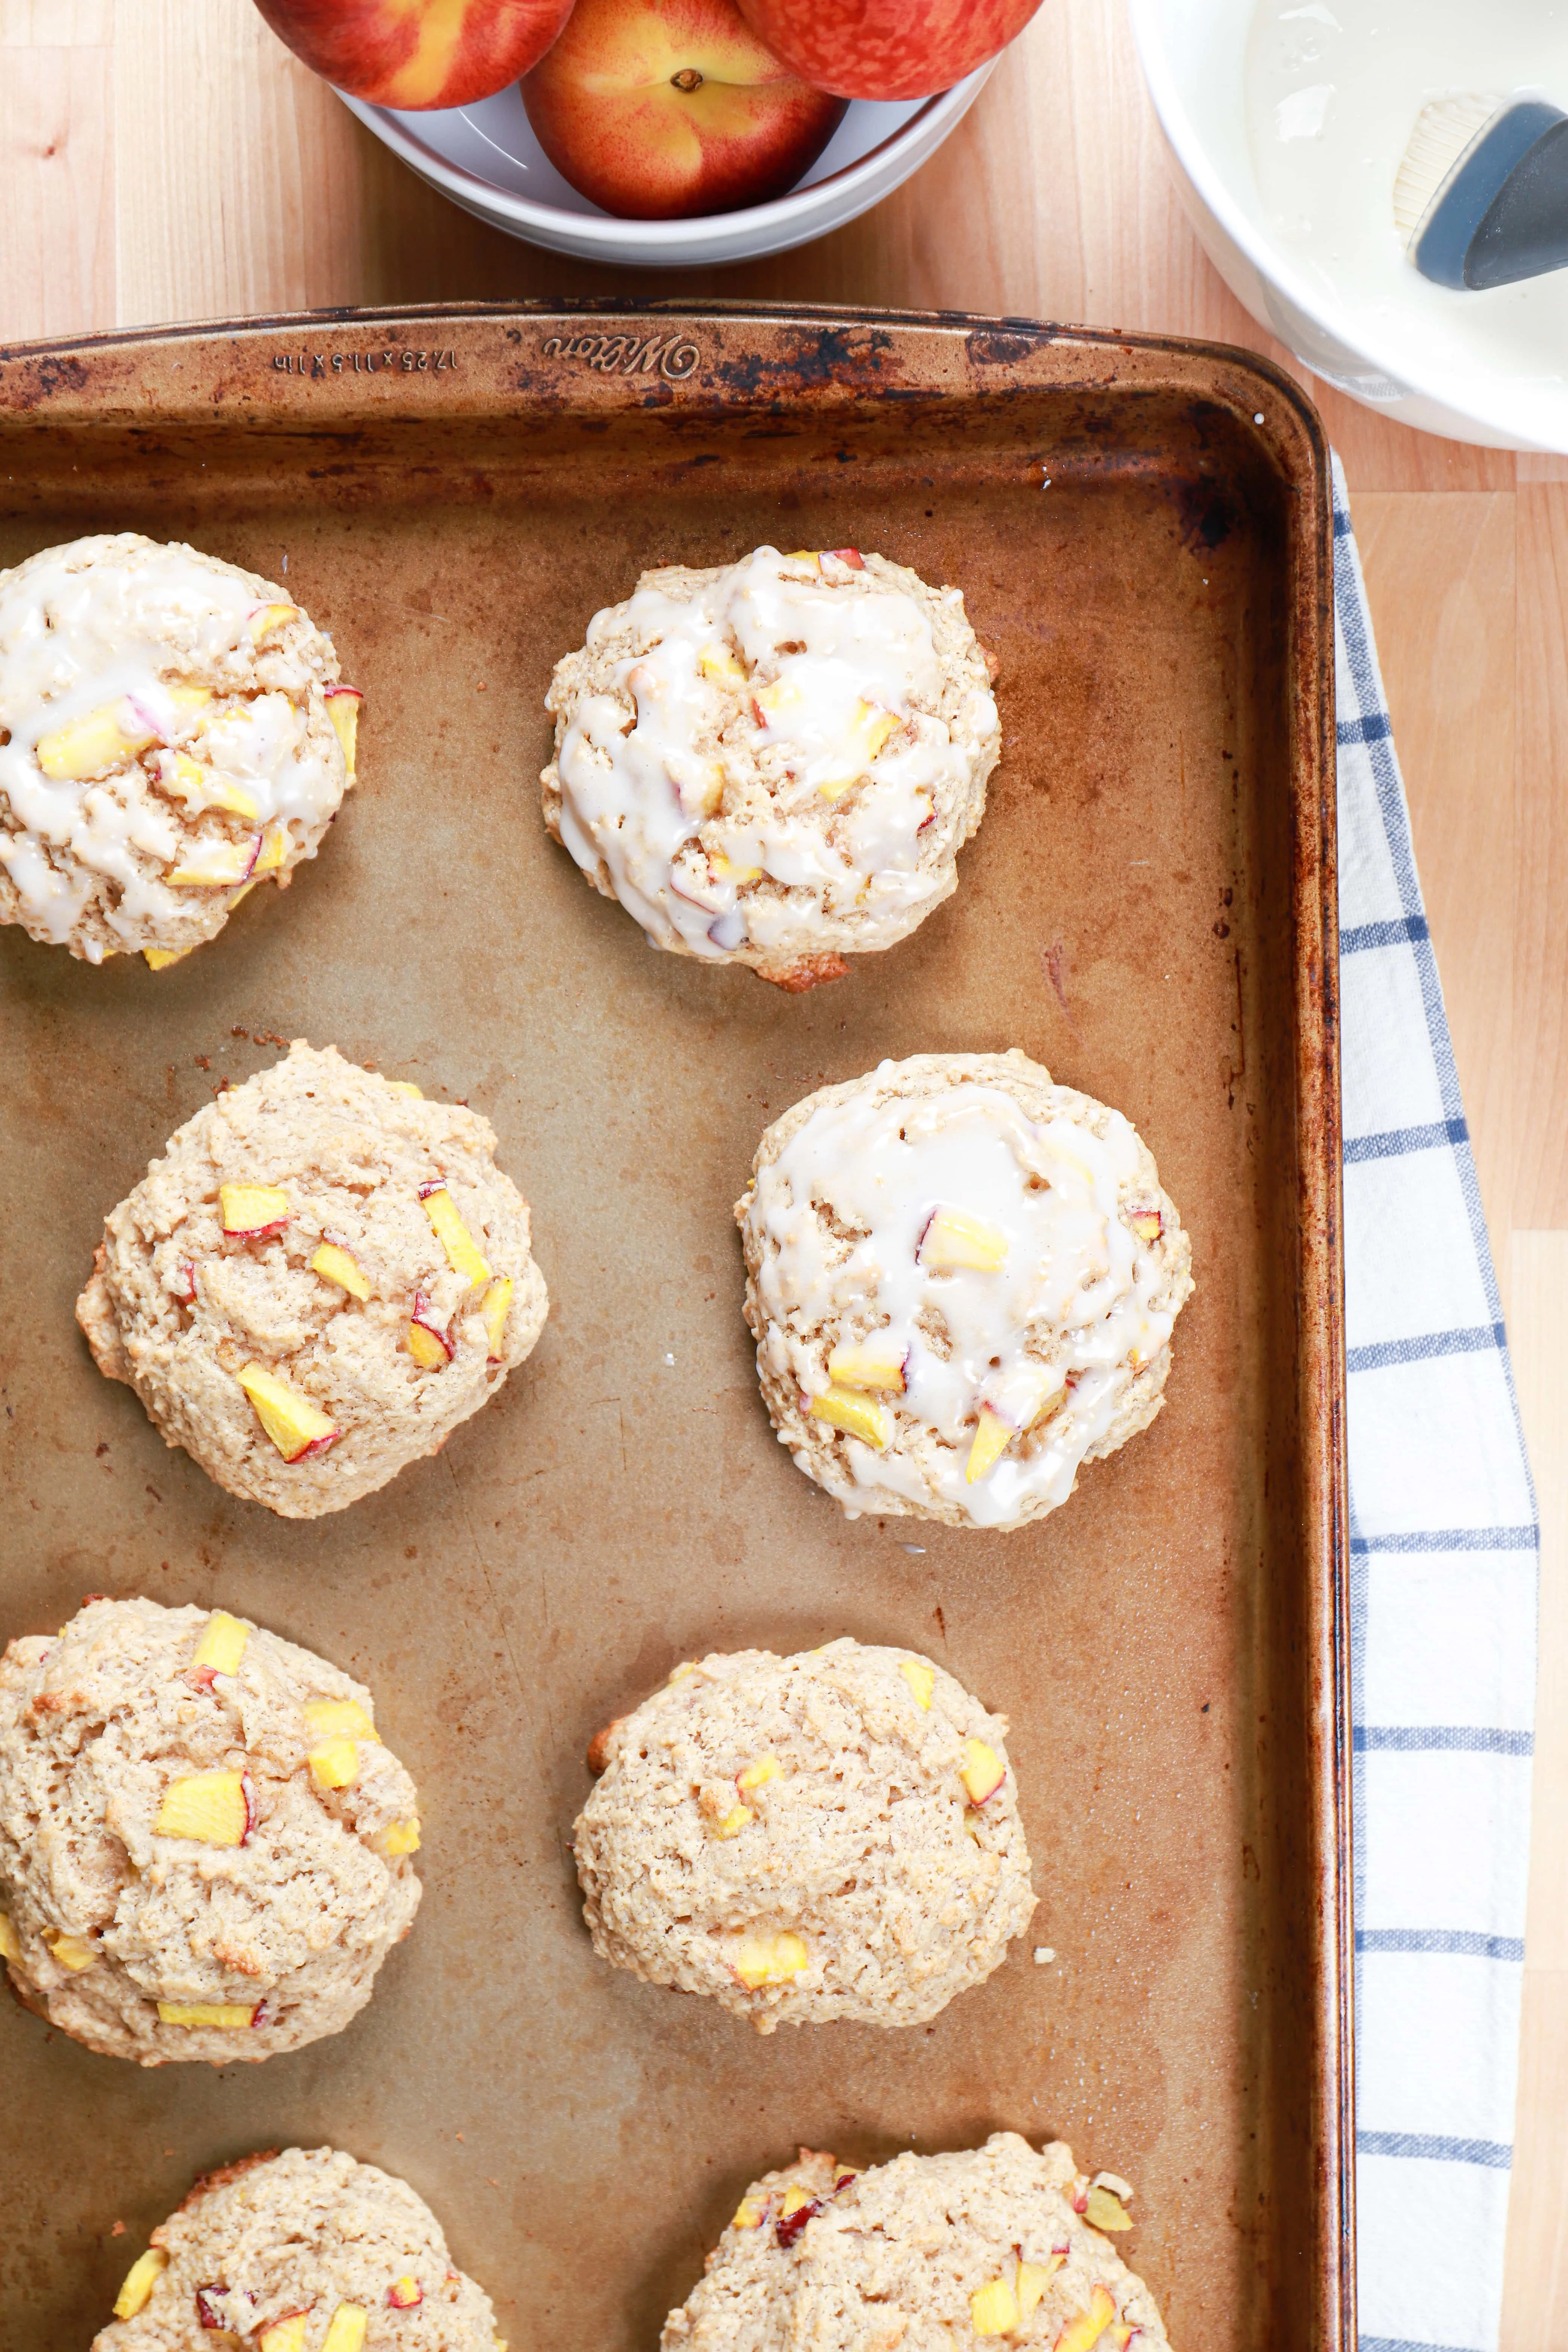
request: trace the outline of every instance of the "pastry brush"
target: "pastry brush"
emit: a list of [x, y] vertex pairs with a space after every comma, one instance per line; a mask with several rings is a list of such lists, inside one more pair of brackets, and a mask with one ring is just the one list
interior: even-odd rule
[[1462, 96], [1428, 104], [1418, 119], [1395, 180], [1393, 212], [1410, 260], [1422, 274], [1439, 285], [1461, 290], [1500, 287], [1568, 266], [1568, 116], [1545, 101]]

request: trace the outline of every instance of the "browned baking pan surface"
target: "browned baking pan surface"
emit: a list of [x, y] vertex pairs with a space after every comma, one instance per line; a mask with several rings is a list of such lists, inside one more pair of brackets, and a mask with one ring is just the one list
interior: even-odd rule
[[[1159, 2295], [1179, 2352], [1316, 2352], [1342, 2344], [1349, 2314], [1346, 1755], [1338, 1643], [1342, 1530], [1329, 518], [1321, 435], [1293, 385], [1237, 352], [961, 319], [660, 310], [616, 315], [471, 310], [284, 320], [0, 354], [0, 563], [91, 530], [179, 538], [288, 583], [366, 693], [359, 791], [286, 898], [256, 892], [217, 942], [162, 974], [130, 958], [98, 970], [0, 931], [2, 1634], [49, 1629], [93, 1591], [226, 1605], [318, 1649], [367, 1680], [423, 1794], [425, 1908], [363, 2017], [342, 2036], [259, 2067], [138, 2069], [85, 2053], [7, 2002], [1, 2010], [0, 2339], [7, 2352], [85, 2348], [131, 2259], [201, 2168], [258, 2147], [330, 2141], [406, 2176], [434, 2206], [514, 2347], [647, 2352], [750, 2178], [807, 2142], [860, 2163], [1015, 2128], [1136, 2183], [1130, 2258]], [[731, 1211], [763, 1126], [807, 1090], [907, 1053], [1017, 1046], [1132, 1118], [1192, 1231], [1195, 1276], [1163, 1416], [1040, 1526], [1003, 1536], [840, 1516], [775, 1444], [755, 1392]], [[909, 941], [804, 998], [650, 950], [543, 835], [537, 798], [551, 666], [650, 561], [712, 564], [763, 544], [877, 548], [963, 592], [980, 638], [999, 655], [1005, 755], [956, 895]], [[553, 1311], [535, 1356], [442, 1453], [340, 1516], [301, 1525], [227, 1498], [93, 1370], [71, 1318], [102, 1221], [181, 1119], [300, 1035], [482, 1108], [530, 1202]], [[708, 1647], [805, 1648], [842, 1633], [928, 1651], [1006, 1714], [1040, 1903], [1031, 1937], [928, 2030], [787, 2029], [766, 2042], [710, 2005], [639, 1985], [591, 1957], [567, 1849], [591, 1732]]]

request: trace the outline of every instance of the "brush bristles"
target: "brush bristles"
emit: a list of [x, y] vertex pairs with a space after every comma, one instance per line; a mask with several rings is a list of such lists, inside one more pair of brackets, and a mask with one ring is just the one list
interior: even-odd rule
[[1394, 219], [1402, 237], [1408, 247], [1426, 215], [1438, 192], [1476, 139], [1500, 111], [1506, 101], [1495, 97], [1466, 96], [1437, 100], [1423, 110], [1402, 160], [1394, 188]]

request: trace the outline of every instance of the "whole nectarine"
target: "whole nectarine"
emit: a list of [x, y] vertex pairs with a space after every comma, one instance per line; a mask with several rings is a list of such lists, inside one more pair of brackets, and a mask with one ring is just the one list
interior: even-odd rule
[[785, 194], [820, 153], [843, 113], [843, 102], [795, 76], [748, 28], [732, 0], [579, 0], [563, 34], [521, 85], [528, 118], [548, 158], [569, 184], [605, 211], [627, 218], [678, 218], [731, 211]]
[[886, 100], [910, 100], [950, 87], [1005, 47], [1036, 13], [1041, 0], [738, 0], [742, 14], [756, 34], [804, 79], [845, 97]]
[[352, 96], [400, 110], [451, 108], [474, 102], [505, 88], [534, 66], [556, 37], [571, 11], [573, 0], [256, 0], [260, 12], [274, 32], [313, 70]]

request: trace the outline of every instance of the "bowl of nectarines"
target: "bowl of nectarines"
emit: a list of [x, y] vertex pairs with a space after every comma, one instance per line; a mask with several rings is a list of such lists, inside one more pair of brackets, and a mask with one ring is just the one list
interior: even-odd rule
[[469, 211], [524, 240], [585, 258], [663, 268], [752, 257], [803, 244], [857, 216], [895, 189], [935, 151], [973, 103], [1001, 50], [1034, 13], [1040, 0], [257, 0], [272, 28], [331, 84], [360, 120], [420, 176]]

